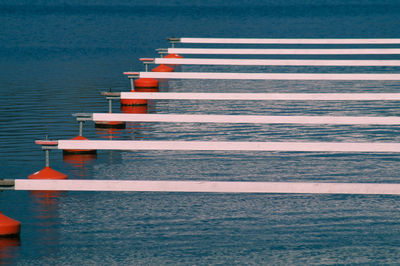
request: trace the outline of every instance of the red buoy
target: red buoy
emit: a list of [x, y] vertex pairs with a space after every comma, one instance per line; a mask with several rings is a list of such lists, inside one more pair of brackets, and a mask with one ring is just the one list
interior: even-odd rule
[[121, 106], [121, 112], [124, 113], [141, 113], [143, 114], [148, 113], [148, 106], [146, 105], [137, 105], [135, 106]]
[[163, 57], [165, 58], [183, 58], [183, 56], [176, 54], [171, 53], [173, 54], [169, 54], [165, 56]]
[[[63, 154], [65, 155], [66, 154], [97, 154], [97, 152], [96, 150], [80, 149], [74, 149], [72, 150], [63, 150]], [[72, 140], [88, 140], [88, 139], [82, 136], [79, 136], [72, 138]]]
[[153, 69], [152, 68], [152, 72], [174, 72], [174, 68], [167, 66], [163, 64], [162, 64], [158, 66]]
[[[151, 78], [139, 78], [134, 81], [135, 90], [130, 91], [132, 92], [158, 92], [159, 83], [158, 80]], [[128, 105], [126, 106], [141, 105], [146, 105], [148, 100], [144, 99], [121, 99], [120, 101], [123, 106]]]
[[157, 88], [158, 90], [159, 84], [158, 80], [151, 78], [139, 78], [134, 81], [135, 90], [139, 89], [140, 88]]
[[4, 215], [0, 212], [0, 237], [9, 236], [14, 236], [19, 235], [20, 231], [21, 224], [20, 222], [8, 217]]
[[28, 176], [28, 179], [66, 179], [67, 177], [68, 176], [64, 174], [55, 170], [54, 170], [48, 166], [46, 166], [46, 167], [39, 171], [32, 174]]
[[126, 123], [125, 122], [113, 121], [94, 121], [95, 123], [95, 127], [98, 128], [111, 128], [124, 129], [126, 127]]

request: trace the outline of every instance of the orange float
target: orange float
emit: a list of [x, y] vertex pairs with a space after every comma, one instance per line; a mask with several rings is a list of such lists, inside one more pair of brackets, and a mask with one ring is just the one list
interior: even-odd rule
[[20, 231], [21, 224], [20, 222], [8, 217], [4, 215], [0, 212], [0, 235], [1, 237], [6, 236], [14, 236], [19, 235]]
[[[63, 150], [63, 153], [64, 155], [69, 154], [97, 154], [97, 152], [96, 150], [80, 149], [74, 149], [72, 150]], [[88, 139], [82, 136], [79, 136], [72, 138], [72, 140], [88, 140]]]
[[124, 129], [126, 127], [126, 123], [125, 122], [113, 121], [95, 121], [95, 127], [98, 128], [111, 128]]
[[152, 68], [152, 72], [174, 72], [174, 68], [168, 66], [163, 64], [161, 64], [158, 66], [153, 69]]
[[43, 169], [28, 176], [28, 179], [66, 179], [67, 177], [68, 176], [64, 174], [53, 169], [48, 166], [47, 166], [43, 168]]
[[151, 78], [139, 78], [134, 81], [135, 88], [136, 90], [142, 88], [157, 88], [158, 90], [159, 84], [158, 80]]
[[[183, 56], [177, 54], [171, 53], [173, 54], [169, 54], [163, 57], [165, 58], [178, 59], [183, 58]], [[171, 64], [173, 65], [168, 65], [166, 66], [173, 67], [175, 68], [181, 66], [178, 64]]]
[[[135, 89], [130, 92], [158, 92], [159, 83], [158, 80], [151, 78], [139, 78], [134, 81], [134, 83]], [[125, 106], [146, 105], [147, 105], [147, 100], [145, 99], [121, 99], [121, 105]]]
[[171, 53], [173, 54], [169, 54], [165, 56], [163, 57], [165, 58], [183, 58], [183, 56], [176, 54]]

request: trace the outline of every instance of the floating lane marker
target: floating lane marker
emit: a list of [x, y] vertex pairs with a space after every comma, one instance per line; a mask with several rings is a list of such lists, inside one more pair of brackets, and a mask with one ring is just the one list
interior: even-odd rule
[[181, 58], [156, 58], [150, 61], [156, 64], [176, 64], [181, 65], [185, 64], [192, 65], [238, 65], [269, 66], [267, 65], [276, 66], [400, 66], [400, 60], [295, 60], [257, 59], [213, 59]]
[[364, 48], [334, 49], [237, 49], [229, 48], [231, 49], [223, 48], [168, 48], [166, 53], [191, 54], [212, 54], [249, 55], [345, 55], [378, 54], [400, 54], [400, 49], [396, 48]]
[[396, 153], [400, 152], [400, 143], [382, 143], [326, 142], [227, 142], [205, 141], [140, 141], [118, 140], [59, 140], [57, 149], [85, 149], [108, 150], [182, 150], [205, 151], [273, 151], [296, 152], [383, 152]]
[[204, 115], [182, 114], [124, 114], [102, 113], [93, 113], [92, 118], [95, 121], [109, 121], [132, 122], [172, 122], [179, 123], [183, 122], [198, 123], [252, 123], [275, 124], [285, 124], [289, 123], [294, 124], [344, 124], [348, 125], [361, 124], [388, 125], [400, 125], [400, 117], [361, 117], [339, 116], [282, 116], [238, 115]]
[[34, 180], [16, 179], [13, 190], [45, 190], [68, 191], [127, 191], [166, 192], [195, 192], [218, 193], [284, 193], [307, 194], [315, 193], [320, 194], [385, 194], [400, 195], [400, 184], [368, 183], [320, 183], [286, 182], [229, 182], [225, 181], [221, 182], [215, 181], [160, 181], [138, 180]]
[[332, 73], [317, 73], [319, 74], [311, 73], [230, 73], [200, 72], [123, 72], [130, 78], [134, 77], [145, 78], [178, 79], [210, 79], [249, 80], [365, 80], [391, 80], [393, 81], [400, 80], [400, 74], [370, 74], [348, 73], [344, 74]]
[[121, 92], [120, 95], [121, 99], [149, 99], [172, 100], [251, 100], [255, 101], [260, 100], [281, 100], [290, 101], [294, 100], [299, 101], [400, 101], [400, 93], [186, 93], [188, 92], [180, 93], [174, 93], [170, 92], [166, 93], [159, 92], [155, 93], [125, 92]]
[[394, 39], [384, 38], [374, 39], [370, 38], [364, 39], [343, 39], [345, 38], [316, 39], [282, 38], [284, 39], [272, 38], [193, 38], [184, 37], [180, 38], [169, 38], [172, 40], [182, 43], [197, 43], [220, 44], [400, 44], [400, 39]]

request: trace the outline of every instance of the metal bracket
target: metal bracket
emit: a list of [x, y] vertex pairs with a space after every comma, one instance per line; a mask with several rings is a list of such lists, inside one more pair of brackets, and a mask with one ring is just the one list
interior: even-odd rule
[[36, 139], [35, 144], [41, 145], [43, 150], [56, 149], [57, 149], [58, 143], [58, 141], [56, 140], [37, 140]]
[[87, 121], [91, 121], [93, 117], [94, 116], [90, 113], [75, 113], [71, 115], [75, 117], [76, 117], [77, 121], [83, 121], [83, 122]]
[[106, 91], [108, 92], [101, 92], [101, 95], [109, 97], [114, 99], [118, 99], [120, 98], [120, 94], [122, 93], [118, 92], [112, 92]]
[[177, 38], [171, 37], [166, 39], [169, 41], [170, 41], [172, 47], [173, 49], [175, 44], [180, 42], [180, 38]]
[[0, 191], [5, 190], [14, 190], [15, 188], [15, 180], [7, 179], [0, 179]]
[[154, 60], [155, 62], [154, 58], [142, 58], [138, 59], [145, 65], [145, 72], [148, 72], [148, 65], [150, 64], [154, 64]]
[[155, 50], [163, 57], [163, 55], [168, 54], [168, 49], [164, 48], [159, 48]]

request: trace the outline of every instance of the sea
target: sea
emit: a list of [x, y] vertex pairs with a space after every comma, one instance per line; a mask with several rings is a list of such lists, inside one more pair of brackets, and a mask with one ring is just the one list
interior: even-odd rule
[[[20, 1], [0, 0], [0, 179], [24, 179], [45, 167], [45, 154], [35, 140], [71, 139], [80, 133], [74, 113], [108, 112], [108, 102], [101, 91], [130, 91], [130, 83], [123, 71], [144, 71], [144, 66], [138, 59], [159, 57], [156, 49], [171, 47], [168, 37], [295, 38], [400, 38], [400, 2], [396, 0], [250, 0], [212, 1], [188, 0], [161, 1], [157, 0]], [[391, 195], [290, 194], [118, 192], [12, 191], [0, 191], [0, 213], [21, 222], [20, 237], [0, 239], [0, 265], [400, 265], [400, 197]], [[63, 156], [62, 151], [52, 150], [50, 154], [50, 167], [68, 175], [68, 179], [109, 180], [157, 180], [399, 183], [400, 153], [387, 153], [211, 151], [133, 151], [99, 150], [95, 156]], [[90, 139], [111, 140], [257, 141], [400, 142], [400, 126], [348, 125], [161, 123], [127, 123], [125, 129], [98, 129], [92, 121], [86, 121], [83, 128], [83, 135]], [[146, 107], [133, 108], [127, 112], [167, 114], [319, 115], [376, 116], [400, 116], [400, 101], [205, 101], [151, 100]], [[400, 92], [400, 81], [347, 81], [161, 80], [160, 92], [240, 92]], [[209, 66], [181, 65], [175, 71], [211, 72], [346, 73], [400, 73], [400, 67], [231, 66]], [[332, 59], [400, 59], [399, 55], [328, 56], [271, 56], [257, 56], [257, 58]], [[315, 48], [311, 45], [202, 45], [177, 43], [174, 47]], [[111, 109], [116, 113], [125, 112], [115, 100]], [[218, 56], [225, 58], [256, 58], [249, 56]], [[383, 48], [399, 48], [398, 45], [379, 45]], [[342, 48], [339, 44], [322, 48]], [[188, 57], [219, 57], [184, 55]]]

